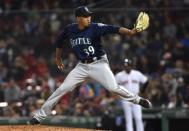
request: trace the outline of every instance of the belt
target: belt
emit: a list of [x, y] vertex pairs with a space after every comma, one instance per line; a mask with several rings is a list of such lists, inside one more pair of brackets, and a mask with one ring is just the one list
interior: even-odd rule
[[102, 57], [100, 56], [98, 57], [94, 57], [89, 59], [83, 60], [81, 60], [81, 63], [88, 64], [89, 64], [96, 61], [100, 60]]

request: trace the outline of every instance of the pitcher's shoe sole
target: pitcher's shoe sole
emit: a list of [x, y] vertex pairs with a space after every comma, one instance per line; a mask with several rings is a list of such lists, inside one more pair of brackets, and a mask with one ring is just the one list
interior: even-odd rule
[[142, 98], [140, 98], [139, 105], [140, 105], [145, 108], [151, 108], [152, 106], [151, 102], [149, 100]]
[[35, 118], [33, 118], [26, 123], [29, 125], [39, 125], [41, 123]]

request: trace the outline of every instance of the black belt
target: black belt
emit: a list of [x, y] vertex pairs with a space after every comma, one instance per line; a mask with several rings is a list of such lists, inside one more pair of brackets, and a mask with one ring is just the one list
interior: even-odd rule
[[103, 57], [99, 56], [101, 57], [94, 57], [89, 59], [83, 60], [81, 60], [81, 63], [88, 64], [99, 60]]

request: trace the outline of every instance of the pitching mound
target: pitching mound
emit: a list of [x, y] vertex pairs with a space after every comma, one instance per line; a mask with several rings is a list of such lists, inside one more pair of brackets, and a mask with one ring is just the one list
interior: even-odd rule
[[[47, 126], [43, 125], [36, 125], [38, 126], [34, 125], [36, 126], [26, 125], [8, 125], [6, 126], [0, 126], [0, 131], [96, 131], [98, 130], [90, 129], [75, 128], [63, 127]], [[98, 131], [100, 131], [99, 129]]]

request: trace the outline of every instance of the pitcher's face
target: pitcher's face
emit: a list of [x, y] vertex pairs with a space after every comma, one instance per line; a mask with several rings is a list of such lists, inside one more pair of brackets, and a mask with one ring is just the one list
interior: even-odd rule
[[80, 16], [82, 17], [77, 17], [77, 20], [78, 24], [84, 27], [88, 27], [91, 23], [91, 16]]

